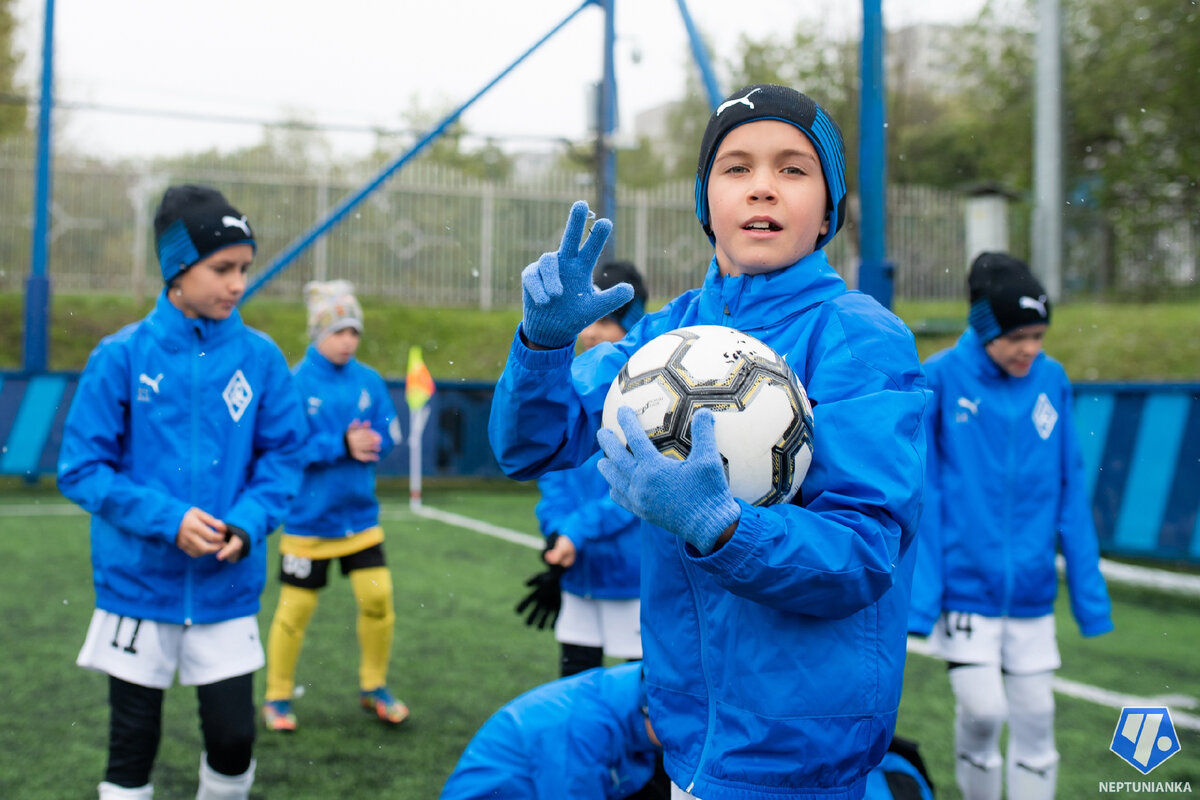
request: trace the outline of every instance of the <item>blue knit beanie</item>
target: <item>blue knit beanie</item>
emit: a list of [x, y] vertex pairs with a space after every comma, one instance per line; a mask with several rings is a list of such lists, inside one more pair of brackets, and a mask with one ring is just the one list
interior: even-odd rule
[[237, 244], [247, 244], [256, 249], [256, 242], [246, 216], [233, 207], [219, 191], [210, 187], [186, 184], [169, 187], [164, 194], [154, 218], [156, 248], [164, 283], [169, 283], [182, 272], [217, 250]]
[[1036, 324], [1050, 324], [1051, 306], [1045, 289], [1023, 261], [1004, 253], [984, 251], [974, 260], [969, 271], [968, 282], [970, 306], [968, 324], [985, 344], [1020, 327]]
[[741, 88], [731, 94], [710, 117], [701, 143], [695, 185], [695, 212], [710, 241], [714, 241], [708, 205], [707, 184], [713, 161], [721, 142], [730, 131], [743, 124], [761, 120], [776, 120], [794, 125], [813, 143], [821, 165], [827, 190], [829, 229], [815, 244], [818, 249], [826, 245], [843, 225], [845, 218], [846, 193], [844, 144], [842, 135], [836, 123], [809, 97], [789, 87], [771, 84], [756, 84]]

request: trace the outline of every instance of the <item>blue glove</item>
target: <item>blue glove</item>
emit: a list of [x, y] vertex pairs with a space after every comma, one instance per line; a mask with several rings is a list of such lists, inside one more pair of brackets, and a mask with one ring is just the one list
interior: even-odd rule
[[687, 458], [682, 461], [660, 454], [642, 428], [634, 411], [622, 406], [616, 416], [628, 443], [628, 450], [612, 430], [603, 427], [597, 435], [606, 457], [598, 461], [598, 468], [610, 485], [612, 498], [625, 508], [647, 521], [679, 536], [704, 555], [711, 554], [720, 535], [740, 518], [740, 507], [731, 493], [715, 438], [715, 418], [711, 410], [704, 408], [695, 411], [691, 424], [692, 448]]
[[593, 271], [611, 230], [613, 223], [603, 218], [596, 220], [587, 241], [580, 247], [589, 210], [586, 202], [578, 201], [572, 205], [559, 250], [555, 253], [546, 253], [522, 271], [523, 309], [522, 331], [527, 340], [541, 346], [556, 349], [572, 343], [584, 328], [633, 299], [634, 290], [630, 284], [622, 283], [600, 292], [593, 284]]

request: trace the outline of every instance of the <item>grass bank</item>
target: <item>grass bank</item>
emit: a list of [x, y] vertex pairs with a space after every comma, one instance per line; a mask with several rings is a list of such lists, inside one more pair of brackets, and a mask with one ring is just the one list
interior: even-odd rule
[[[1200, 300], [1154, 303], [1075, 303], [1056, 307], [1046, 342], [1047, 350], [1065, 366], [1073, 381], [1200, 381]], [[520, 310], [482, 311], [469, 309], [412, 307], [380, 303], [364, 297], [365, 335], [359, 357], [390, 378], [404, 375], [410, 345], [419, 345], [436, 381], [494, 381], [502, 370]], [[80, 370], [99, 338], [145, 315], [152, 301], [137, 303], [124, 297], [54, 296], [51, 311], [49, 361], [53, 370]], [[966, 318], [965, 302], [900, 302], [895, 310], [917, 333], [918, 352], [922, 358], [953, 344]], [[303, 304], [257, 297], [242, 310], [247, 323], [273, 336], [292, 363], [300, 359], [307, 344]], [[19, 369], [23, 362], [23, 298], [16, 294], [0, 294], [0, 369]]]

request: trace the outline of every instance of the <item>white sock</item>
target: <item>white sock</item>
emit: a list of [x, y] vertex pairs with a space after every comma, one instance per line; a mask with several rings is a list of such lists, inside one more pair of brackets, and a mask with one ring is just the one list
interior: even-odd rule
[[1053, 670], [1026, 675], [1007, 675], [1004, 680], [1009, 709], [1009, 741], [1006, 770], [1008, 797], [1014, 800], [1054, 800], [1059, 757], [1054, 744], [1054, 721]]
[[127, 788], [108, 782], [103, 782], [98, 785], [98, 792], [100, 800], [153, 800], [153, 784], [149, 783], [141, 787]]
[[199, 787], [195, 800], [248, 800], [250, 791], [254, 781], [256, 762], [252, 759], [249, 767], [242, 775], [229, 776], [218, 773], [207, 764], [207, 753], [202, 753], [199, 774]]
[[955, 771], [957, 782], [965, 800], [1001, 800], [1004, 764], [999, 749], [1000, 736], [1007, 713], [1003, 684], [999, 665], [964, 665], [949, 670], [950, 681], [956, 698], [955, 741], [956, 754]]

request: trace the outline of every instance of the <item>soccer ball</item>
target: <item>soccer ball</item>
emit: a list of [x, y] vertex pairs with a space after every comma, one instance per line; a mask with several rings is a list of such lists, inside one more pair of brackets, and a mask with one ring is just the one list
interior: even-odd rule
[[732, 328], [702, 325], [680, 328], [658, 336], [635, 351], [610, 386], [603, 408], [602, 424], [625, 440], [616, 418], [617, 407], [629, 406], [636, 412], [644, 430], [661, 453], [683, 460], [691, 450], [691, 418], [698, 407], [714, 411], [716, 439], [733, 496], [761, 507], [791, 500], [798, 490], [812, 460], [812, 410], [803, 387], [783, 358], [760, 340]]

